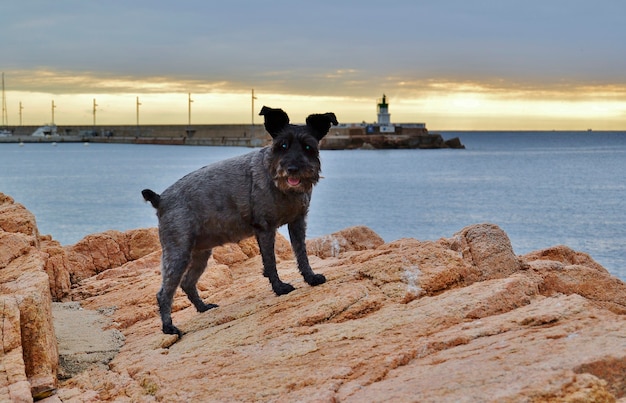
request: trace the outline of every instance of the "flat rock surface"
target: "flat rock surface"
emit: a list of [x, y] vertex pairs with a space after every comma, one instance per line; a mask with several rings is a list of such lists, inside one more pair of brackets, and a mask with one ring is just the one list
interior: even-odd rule
[[182, 338], [162, 334], [155, 295], [160, 286], [160, 251], [155, 228], [92, 234], [75, 245], [64, 248], [49, 237], [38, 236], [34, 217], [7, 197], [0, 197], [0, 238], [0, 301], [3, 305], [0, 400], [58, 402], [248, 401], [373, 402], [626, 402], [626, 283], [612, 276], [588, 255], [563, 246], [554, 246], [517, 257], [505, 232], [496, 225], [487, 223], [468, 226], [451, 237], [428, 242], [409, 238], [386, 243], [369, 228], [355, 227], [306, 242], [313, 271], [324, 274], [327, 282], [313, 288], [306, 284], [299, 273], [287, 240], [279, 236], [276, 243], [277, 268], [281, 278], [295, 287], [293, 292], [277, 297], [262, 274], [262, 260], [254, 238], [216, 248], [197, 287], [204, 302], [220, 304], [218, 308], [198, 314], [181, 290], [175, 295], [172, 308], [173, 321], [183, 332]]
[[124, 343], [124, 336], [119, 330], [109, 327], [111, 320], [102, 312], [82, 308], [79, 302], [69, 302], [67, 303], [53, 303], [52, 310], [54, 327], [58, 343], [60, 364], [59, 371], [59, 378], [66, 379], [71, 377], [94, 365], [107, 369], [107, 364], [114, 358]]
[[177, 293], [173, 307], [174, 322], [184, 333], [182, 338], [161, 333], [155, 297], [160, 285], [160, 255], [158, 251], [80, 281], [69, 294], [86, 310], [105, 312], [110, 323], [101, 328], [120, 330], [126, 341], [108, 365], [94, 364], [61, 383], [56, 397], [63, 401], [282, 401], [556, 402], [601, 402], [626, 401], [626, 319], [624, 315], [626, 284], [614, 278], [587, 255], [560, 246], [524, 256], [515, 256], [505, 233], [495, 225], [483, 224], [465, 228], [451, 238], [424, 242], [409, 238], [383, 244], [376, 235], [352, 229], [311, 241], [313, 270], [326, 275], [327, 283], [313, 288], [304, 283], [290, 254], [284, 250], [285, 240], [277, 241], [278, 269], [281, 278], [297, 287], [291, 294], [276, 297], [261, 272], [261, 259], [249, 240], [217, 250], [198, 285], [203, 299], [220, 307], [198, 314], [182, 292]]

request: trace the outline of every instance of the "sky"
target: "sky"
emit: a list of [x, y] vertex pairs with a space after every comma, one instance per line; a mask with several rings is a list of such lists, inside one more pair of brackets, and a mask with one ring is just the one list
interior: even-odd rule
[[[376, 102], [386, 94], [392, 123], [424, 123], [433, 130], [626, 130], [626, 2], [622, 0], [323, 0], [309, 1], [287, 0], [177, 0], [118, 0], [96, 1], [74, 0], [19, 0], [0, 3], [0, 69], [5, 76], [7, 123], [12, 126], [51, 123], [53, 111], [56, 125], [84, 125], [99, 124], [183, 124], [210, 124], [262, 122], [257, 113], [263, 105], [285, 109], [294, 123], [303, 122], [309, 113], [335, 112], [340, 123], [376, 122]], [[256, 97], [253, 110], [252, 88]]]

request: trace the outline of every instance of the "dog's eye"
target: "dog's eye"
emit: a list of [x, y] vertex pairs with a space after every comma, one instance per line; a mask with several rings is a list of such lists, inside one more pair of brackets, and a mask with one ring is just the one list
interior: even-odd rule
[[285, 142], [283, 142], [280, 147], [281, 147], [282, 150], [287, 150], [288, 148], [288, 144]]
[[312, 149], [310, 145], [305, 145], [305, 147], [304, 147], [306, 151], [310, 151]]

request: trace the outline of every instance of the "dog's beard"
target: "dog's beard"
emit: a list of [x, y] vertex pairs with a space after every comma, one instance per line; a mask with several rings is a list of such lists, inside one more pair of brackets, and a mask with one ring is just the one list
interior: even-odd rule
[[313, 187], [320, 179], [319, 170], [311, 169], [304, 171], [300, 171], [296, 173], [290, 174], [283, 168], [279, 167], [273, 177], [275, 186], [281, 191], [285, 193], [290, 192], [295, 192], [306, 193], [311, 192]]

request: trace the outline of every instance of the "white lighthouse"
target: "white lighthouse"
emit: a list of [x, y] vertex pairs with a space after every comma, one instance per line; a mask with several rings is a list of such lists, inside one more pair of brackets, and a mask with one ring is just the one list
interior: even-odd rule
[[377, 113], [378, 119], [377, 123], [380, 125], [390, 125], [390, 115], [388, 111], [389, 106], [386, 100], [386, 96], [387, 95], [383, 94], [382, 101], [381, 99], [377, 105]]
[[390, 116], [389, 111], [389, 105], [387, 102], [385, 93], [383, 95], [382, 100], [379, 101], [377, 105], [377, 113], [379, 129], [381, 133], [395, 133], [395, 126], [391, 124]]

